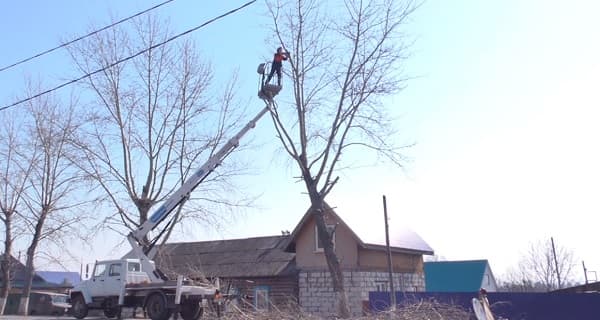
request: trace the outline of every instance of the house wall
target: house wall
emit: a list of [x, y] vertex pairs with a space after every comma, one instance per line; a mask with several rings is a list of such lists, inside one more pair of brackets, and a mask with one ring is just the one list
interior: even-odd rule
[[221, 284], [224, 289], [230, 286], [230, 293], [237, 293], [242, 297], [248, 297], [237, 301], [239, 307], [246, 309], [254, 309], [254, 296], [257, 288], [268, 288], [269, 304], [276, 305], [278, 309], [297, 308], [298, 300], [298, 275], [294, 276], [267, 277], [245, 278], [223, 279]]
[[489, 292], [496, 292], [497, 290], [497, 286], [494, 275], [493, 274], [489, 265], [488, 263], [484, 272], [481, 285], [480, 287], [484, 289]]
[[[327, 316], [336, 314], [336, 299], [331, 284], [331, 279], [328, 271], [301, 271], [299, 275], [299, 301], [303, 311], [309, 313], [323, 316]], [[344, 283], [352, 316], [359, 316], [364, 314], [368, 305], [368, 295], [369, 291], [374, 291], [389, 290], [388, 283], [389, 275], [387, 272], [375, 271], [352, 271], [348, 270], [343, 272], [344, 278]], [[425, 282], [423, 273], [408, 273], [398, 272], [393, 274], [394, 287], [396, 291], [416, 292], [421, 292], [425, 290]]]
[[[337, 224], [335, 238], [335, 251], [340, 261], [344, 277], [344, 283], [351, 311], [354, 316], [363, 315], [363, 306], [368, 306], [368, 291], [389, 290], [389, 275], [387, 271], [387, 255], [386, 251], [359, 248], [359, 244], [351, 231], [343, 224]], [[336, 314], [336, 303], [337, 299], [334, 294], [325, 258], [323, 253], [315, 251], [315, 219], [310, 217], [296, 236], [295, 246], [296, 254], [296, 264], [300, 271], [298, 283], [299, 294], [298, 299], [301, 307], [304, 312], [326, 316]], [[394, 285], [397, 291], [421, 292], [425, 290], [422, 254], [393, 253]], [[325, 215], [326, 224], [335, 224], [336, 220], [332, 215]]]
[[[392, 262], [393, 270], [397, 272], [407, 272], [411, 273], [414, 272], [423, 273], [423, 259], [421, 255], [402, 253], [392, 253]], [[387, 259], [387, 252], [364, 249], [358, 249], [358, 267], [365, 268], [378, 269], [384, 271], [388, 270]]]
[[[327, 266], [323, 252], [316, 252], [315, 233], [315, 220], [311, 217], [300, 231], [296, 239], [296, 263], [299, 268], [326, 268]], [[347, 267], [354, 267], [358, 265], [358, 245], [350, 230], [341, 224], [338, 224], [335, 233], [335, 250], [342, 268]], [[331, 215], [325, 214], [325, 220], [328, 225], [337, 223]]]

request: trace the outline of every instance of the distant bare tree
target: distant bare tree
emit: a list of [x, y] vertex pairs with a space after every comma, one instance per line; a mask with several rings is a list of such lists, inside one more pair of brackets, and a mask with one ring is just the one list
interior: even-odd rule
[[7, 110], [0, 113], [0, 142], [0, 163], [2, 167], [0, 171], [0, 221], [2, 221], [4, 229], [4, 252], [0, 259], [0, 265], [2, 284], [0, 291], [0, 316], [4, 312], [6, 301], [11, 288], [12, 270], [12, 256], [13, 244], [17, 235], [21, 233], [15, 220], [19, 218], [17, 212], [19, 204], [21, 204], [26, 182], [32, 171], [32, 163], [23, 158], [25, 138], [22, 133], [23, 127], [22, 116], [23, 112], [13, 112], [13, 110]]
[[79, 170], [71, 161], [69, 144], [77, 127], [73, 103], [63, 107], [52, 95], [48, 94], [30, 101], [20, 111], [26, 110], [31, 119], [25, 121], [24, 129], [21, 133], [26, 137], [24, 163], [31, 163], [31, 172], [26, 179], [22, 205], [20, 205], [19, 216], [23, 218], [29, 235], [30, 243], [27, 249], [25, 281], [19, 307], [19, 314], [27, 315], [30, 293], [35, 272], [34, 261], [41, 242], [56, 240], [64, 236], [70, 236], [77, 232], [77, 224], [81, 220], [80, 216], [72, 214], [77, 207], [83, 204], [82, 196], [78, 191], [80, 180]]
[[434, 255], [432, 255], [424, 257], [424, 261], [427, 262], [433, 262], [446, 261], [448, 260], [445, 256], [436, 254]]
[[558, 280], [559, 273], [562, 284], [573, 283], [572, 277], [575, 264], [573, 251], [559, 245], [555, 245], [556, 251], [556, 259], [558, 263], [558, 275], [557, 271], [550, 239], [531, 243], [526, 253], [522, 255], [516, 268], [509, 270], [508, 275], [501, 282], [501, 286], [502, 290], [510, 291], [529, 292], [545, 292], [559, 289]]
[[521, 272], [511, 269], [504, 278], [500, 278], [498, 282], [498, 291], [503, 292], [547, 292], [547, 290], [539, 283], [522, 277]]
[[283, 147], [298, 166], [310, 200], [332, 281], [332, 285], [338, 301], [338, 315], [344, 318], [349, 317], [349, 308], [339, 261], [333, 248], [332, 236], [325, 223], [324, 217], [325, 209], [324, 200], [338, 181], [336, 171], [345, 167], [340, 162], [343, 156], [356, 152], [370, 151], [400, 166], [402, 158], [398, 147], [392, 138], [394, 131], [390, 117], [381, 99], [399, 92], [402, 88], [404, 79], [401, 74], [400, 63], [407, 53], [402, 32], [402, 25], [418, 5], [414, 1], [388, 0], [347, 0], [343, 1], [293, 0], [269, 1], [269, 8], [272, 19], [272, 28], [278, 44], [291, 53], [289, 75], [292, 79], [293, 101], [290, 106], [280, 107], [271, 113]]
[[[213, 73], [210, 66], [200, 60], [198, 52], [190, 40], [171, 42], [148, 51], [131, 60], [108, 68], [102, 72], [89, 78], [86, 85], [94, 97], [88, 108], [87, 125], [80, 136], [79, 145], [82, 151], [80, 166], [97, 185], [106, 200], [107, 217], [103, 225], [120, 233], [136, 229], [148, 219], [150, 209], [175, 191], [182, 182], [227, 139], [237, 126], [241, 113], [235, 96], [236, 76], [227, 85], [213, 83]], [[168, 24], [151, 17], [135, 21], [130, 27], [117, 27], [80, 42], [69, 49], [73, 60], [81, 72], [89, 72], [104, 68], [125, 57], [131, 56], [160, 43], [172, 36]], [[232, 179], [242, 173], [241, 167], [228, 162], [205, 180], [189, 203], [194, 206], [177, 212], [163, 241], [167, 239], [176, 222], [186, 218], [212, 225], [218, 224], [224, 212], [240, 206], [247, 206], [252, 200], [240, 195], [232, 185]], [[220, 100], [211, 97], [216, 91], [222, 91]]]

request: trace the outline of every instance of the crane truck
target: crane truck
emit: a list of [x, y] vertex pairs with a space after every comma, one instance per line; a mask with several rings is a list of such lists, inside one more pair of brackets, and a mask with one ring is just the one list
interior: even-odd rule
[[[281, 86], [264, 85], [262, 81], [258, 96], [265, 102], [265, 107], [220, 149], [199, 168], [142, 224], [128, 235], [127, 239], [131, 246], [133, 259], [127, 258], [96, 262], [90, 278], [77, 284], [70, 292], [71, 311], [73, 316], [79, 319], [86, 318], [90, 309], [101, 309], [108, 318], [121, 318], [122, 308], [142, 308], [151, 320], [167, 320], [173, 315], [176, 319], [179, 315], [185, 320], [195, 320], [202, 316], [205, 307], [215, 299], [219, 293], [219, 285], [210, 283], [197, 284], [179, 275], [176, 280], [169, 279], [157, 268], [152, 260], [157, 253], [156, 240], [149, 243], [147, 236], [180, 205], [188, 199], [191, 192], [238, 146], [240, 139], [274, 106], [273, 97], [280, 92]], [[265, 70], [259, 67], [258, 72], [264, 76]]]

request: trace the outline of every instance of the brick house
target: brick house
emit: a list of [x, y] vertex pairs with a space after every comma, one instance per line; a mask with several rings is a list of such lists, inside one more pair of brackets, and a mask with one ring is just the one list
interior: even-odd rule
[[[352, 314], [361, 315], [368, 298], [368, 291], [385, 291], [389, 290], [385, 232], [383, 227], [378, 231], [352, 228], [337, 215], [333, 209], [329, 208], [324, 218], [328, 227], [334, 228], [334, 245], [344, 276], [345, 286]], [[315, 222], [311, 212], [307, 212], [292, 232], [286, 249], [296, 253], [296, 264], [299, 274], [299, 303], [305, 312], [321, 314], [335, 314], [335, 303], [328, 271], [323, 251], [319, 244]], [[434, 251], [417, 234], [407, 229], [396, 229], [396, 232], [390, 232], [390, 245], [392, 253], [394, 286], [396, 291], [425, 291], [423, 267], [423, 255], [431, 255]], [[359, 237], [358, 230], [364, 230]]]
[[[312, 213], [307, 211], [291, 233], [278, 236], [243, 239], [166, 244], [155, 259], [158, 267], [173, 273], [219, 278], [223, 280], [222, 287], [227, 286], [248, 297], [245, 305], [257, 308], [268, 308], [270, 303], [280, 307], [292, 301], [306, 312], [322, 315], [335, 314], [335, 300], [323, 251], [317, 236], [317, 231]], [[346, 290], [353, 315], [361, 315], [368, 301], [368, 292], [389, 290], [386, 246], [384, 229], [359, 234], [336, 214], [329, 206], [325, 218], [328, 227], [333, 229], [334, 245], [344, 276]], [[394, 286], [397, 291], [425, 292], [425, 282], [423, 268], [423, 255], [432, 255], [433, 251], [425, 241], [411, 230], [390, 231], [390, 245], [392, 253]]]

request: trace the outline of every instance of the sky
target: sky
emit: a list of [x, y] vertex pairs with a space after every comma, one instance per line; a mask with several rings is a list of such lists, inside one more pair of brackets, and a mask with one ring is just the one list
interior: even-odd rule
[[[341, 217], [360, 227], [383, 225], [382, 195], [386, 196], [390, 223], [411, 227], [442, 257], [449, 260], [488, 259], [495, 274], [499, 277], [516, 264], [531, 243], [553, 237], [556, 243], [572, 251], [576, 258], [576, 281], [583, 281], [582, 260], [591, 271], [600, 271], [600, 257], [597, 252], [600, 199], [599, 103], [600, 45], [598, 40], [600, 2], [591, 0], [560, 1], [556, 0], [456, 1], [430, 0], [424, 2], [405, 25], [405, 31], [414, 41], [404, 67], [411, 79], [404, 90], [385, 103], [395, 117], [400, 136], [389, 138], [399, 143], [415, 143], [406, 152], [407, 161], [403, 168], [382, 164], [342, 172], [340, 182], [327, 200]], [[246, 209], [219, 230], [187, 226], [173, 237], [175, 241], [189, 241], [248, 237], [280, 234], [281, 230], [293, 230], [308, 207], [308, 201], [292, 164], [276, 152], [278, 145], [271, 122], [263, 120], [246, 138], [262, 147], [242, 156], [255, 161], [254, 174], [241, 181], [241, 185], [260, 194], [256, 208]], [[150, 7], [160, 1], [92, 1], [60, 0], [48, 2], [26, 0], [7, 4], [0, 14], [0, 40], [3, 44], [0, 65], [6, 65], [54, 46], [62, 40], [83, 34], [93, 26], [98, 27]], [[261, 0], [246, 9], [191, 34], [202, 54], [211, 61], [217, 73], [216, 81], [222, 81], [235, 69], [240, 73], [241, 93], [259, 110], [262, 102], [255, 97], [257, 84], [256, 65], [267, 60], [276, 44], [268, 43], [266, 7]], [[53, 86], [76, 76], [65, 52], [59, 51], [0, 73], [0, 105], [10, 104], [22, 91], [23, 76], [32, 75]], [[154, 11], [159, 16], [169, 18], [176, 32], [185, 31], [246, 2], [176, 0]], [[92, 251], [82, 249], [81, 260], [86, 262], [117, 257], [129, 248], [113, 246], [121, 240], [108, 234], [100, 237]], [[292, 93], [284, 88], [282, 97]]]

